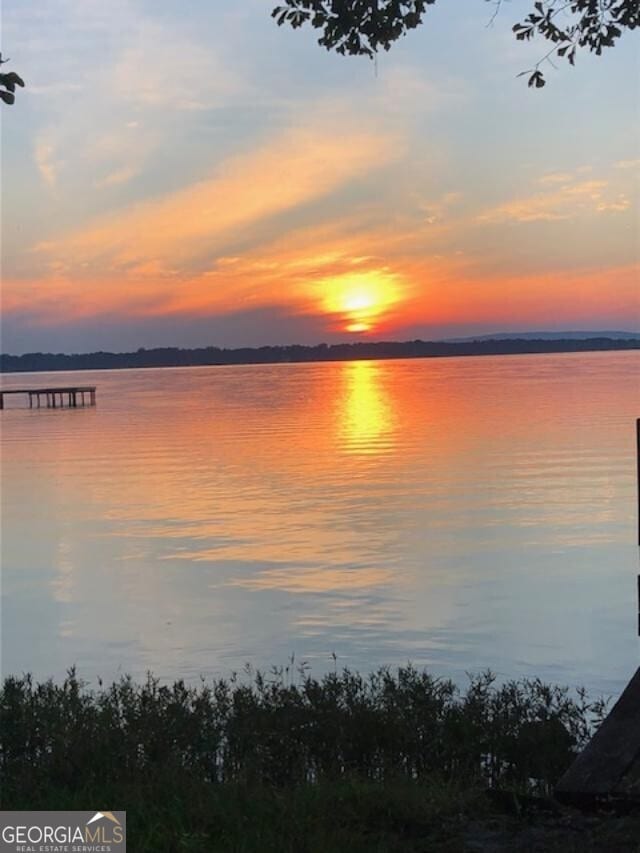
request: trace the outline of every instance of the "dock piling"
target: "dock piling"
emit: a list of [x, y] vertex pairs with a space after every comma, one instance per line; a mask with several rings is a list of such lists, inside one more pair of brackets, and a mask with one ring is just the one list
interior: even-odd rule
[[44, 388], [27, 388], [5, 389], [0, 392], [0, 410], [5, 409], [5, 395], [12, 394], [26, 395], [28, 399], [28, 405], [30, 409], [34, 408], [34, 400], [36, 408], [41, 408], [43, 399], [47, 408], [77, 408], [79, 395], [83, 407], [87, 404], [85, 395], [89, 395], [90, 405], [96, 406], [96, 386], [70, 386], [68, 387]]

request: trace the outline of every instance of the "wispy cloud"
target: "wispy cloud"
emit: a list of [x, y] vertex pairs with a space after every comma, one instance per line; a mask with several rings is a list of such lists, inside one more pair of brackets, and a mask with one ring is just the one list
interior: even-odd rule
[[112, 172], [103, 178], [96, 180], [95, 185], [96, 188], [101, 189], [116, 186], [127, 183], [138, 174], [138, 170], [134, 167], [129, 167], [125, 166]]
[[[232, 69], [231, 52], [220, 38], [213, 46], [200, 43], [182, 22], [148, 14], [130, 0], [116, 0], [108, 6], [92, 1], [44, 0], [26, 45], [28, 85], [25, 96], [38, 98], [38, 126], [35, 132], [34, 160], [47, 185], [56, 184], [68, 195], [87, 197], [86, 187], [122, 186], [129, 182], [124, 176], [154, 168], [179, 145], [187, 155], [196, 144], [200, 113], [229, 107], [249, 86], [236, 62]], [[168, 117], [182, 115], [180, 122], [168, 121]]]
[[57, 179], [57, 167], [53, 159], [54, 155], [54, 147], [42, 139], [36, 143], [34, 154], [35, 163], [41, 176], [46, 184], [50, 187], [54, 187]]
[[220, 51], [206, 48], [180, 32], [172, 31], [155, 21], [147, 19], [140, 21], [134, 35], [128, 42], [109, 74], [109, 84], [112, 88], [112, 96], [118, 103], [157, 109], [170, 109], [174, 112], [215, 108], [228, 103], [243, 92], [249, 84], [239, 76], [237, 69], [231, 70]]
[[480, 213], [477, 218], [482, 223], [520, 222], [525, 223], [540, 221], [553, 222], [572, 219], [587, 214], [624, 211], [630, 207], [630, 201], [624, 192], [617, 192], [608, 179], [579, 179], [570, 175], [560, 174], [544, 175], [539, 182], [548, 185], [549, 189], [507, 202]]
[[220, 252], [226, 241], [240, 229], [322, 197], [394, 159], [398, 153], [397, 140], [354, 129], [339, 134], [312, 124], [305, 127], [293, 128], [277, 136], [251, 153], [232, 158], [223, 163], [212, 177], [153, 201], [143, 202], [57, 240], [41, 244], [38, 248], [53, 261], [65, 264], [68, 274], [94, 274], [97, 264], [103, 274], [122, 273], [137, 268], [140, 264], [157, 263], [187, 272], [206, 262], [207, 258]]
[[544, 185], [565, 184], [572, 180], [572, 174], [565, 172], [552, 172], [544, 175], [539, 178], [539, 183]]

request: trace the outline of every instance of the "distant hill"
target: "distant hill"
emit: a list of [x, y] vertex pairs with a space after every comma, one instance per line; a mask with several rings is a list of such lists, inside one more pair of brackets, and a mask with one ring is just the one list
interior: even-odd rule
[[540, 331], [517, 333], [499, 333], [477, 336], [450, 338], [445, 340], [452, 342], [487, 341], [494, 340], [552, 340], [556, 341], [565, 340], [585, 340], [607, 338], [613, 340], [640, 340], [640, 332], [605, 330], [607, 331], [562, 331], [558, 332]]
[[[364, 342], [309, 346], [299, 345], [228, 349], [213, 347], [186, 349], [171, 347], [139, 350], [126, 353], [97, 352], [82, 354], [29, 353], [20, 356], [0, 355], [0, 372], [30, 372], [217, 365], [280, 363], [443, 357], [575, 352], [640, 349], [640, 336], [636, 333], [613, 333], [626, 337], [596, 336], [585, 338], [556, 338], [553, 333], [540, 333], [535, 337], [501, 335], [457, 341]], [[552, 337], [539, 337], [546, 334]]]

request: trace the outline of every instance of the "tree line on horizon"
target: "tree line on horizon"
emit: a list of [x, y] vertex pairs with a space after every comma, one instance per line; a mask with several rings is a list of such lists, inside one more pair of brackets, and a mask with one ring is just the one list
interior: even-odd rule
[[438, 342], [417, 340], [405, 342], [366, 342], [308, 345], [279, 345], [227, 349], [213, 346], [189, 349], [174, 347], [153, 348], [121, 353], [102, 351], [80, 354], [49, 353], [37, 352], [20, 355], [0, 354], [0, 372], [25, 372], [195, 366], [284, 363], [467, 356], [599, 351], [640, 349], [640, 337], [610, 338], [605, 336], [582, 339], [567, 339], [519, 338]]

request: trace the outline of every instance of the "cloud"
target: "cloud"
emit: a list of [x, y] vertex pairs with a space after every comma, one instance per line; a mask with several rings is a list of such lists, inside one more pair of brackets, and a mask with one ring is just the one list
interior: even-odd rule
[[41, 176], [46, 184], [51, 188], [56, 185], [58, 168], [54, 160], [54, 149], [52, 145], [41, 139], [36, 144], [34, 154], [35, 163]]
[[[116, 0], [106, 6], [93, 0], [42, 0], [34, 20], [22, 20], [22, 10], [15, 16], [21, 24], [12, 42], [19, 49], [28, 83], [26, 97], [37, 96], [36, 164], [47, 186], [57, 185], [73, 198], [87, 200], [86, 187], [124, 186], [129, 181], [123, 176], [158, 168], [158, 161], [167, 160], [180, 146], [186, 158], [197, 145], [202, 112], [230, 107], [249, 88], [240, 63], [234, 62], [232, 49], [220, 35], [208, 43], [190, 31], [187, 17], [172, 19], [142, 12], [140, 5], [129, 0]], [[180, 112], [183, 116], [180, 122], [168, 120]], [[220, 13], [220, 23], [223, 27], [227, 14]]]
[[129, 167], [125, 166], [110, 173], [103, 178], [96, 181], [94, 185], [97, 189], [102, 189], [127, 183], [140, 172], [135, 168], [130, 166]]
[[452, 208], [456, 206], [463, 198], [462, 192], [448, 192], [433, 201], [421, 202], [419, 206], [424, 216], [424, 222], [428, 225], [434, 225], [442, 223], [449, 215]]
[[312, 125], [288, 129], [248, 154], [230, 158], [221, 164], [213, 176], [160, 198], [140, 203], [59, 239], [40, 244], [38, 249], [53, 261], [63, 265], [68, 275], [93, 276], [98, 268], [101, 275], [122, 274], [150, 261], [180, 269], [187, 275], [201, 259], [216, 253], [232, 238], [255, 223], [309, 203], [326, 195], [394, 159], [399, 153], [395, 139], [356, 129], [335, 129]]
[[73, 94], [83, 91], [84, 87], [78, 83], [69, 82], [65, 83], [61, 82], [44, 83], [33, 85], [29, 83], [28, 90], [29, 95], [43, 95], [49, 98], [53, 96]]
[[599, 212], [620, 212], [628, 210], [631, 206], [631, 202], [624, 194], [620, 194], [614, 201], [603, 201], [596, 206], [596, 210]]
[[71, 312], [57, 309], [57, 303], [52, 298], [49, 311], [41, 304], [35, 312], [26, 307], [18, 313], [3, 311], [2, 324], [2, 352], [21, 353], [30, 351], [69, 352], [84, 352], [101, 350], [130, 351], [141, 347], [181, 346], [185, 347], [214, 345], [230, 347], [246, 345], [276, 345], [284, 343], [315, 343], [336, 338], [327, 332], [323, 317], [295, 314], [281, 306], [243, 307], [216, 315], [201, 313], [197, 315], [143, 315], [113, 303], [99, 315], [74, 316]]
[[[386, 212], [382, 202], [374, 208], [379, 224], [355, 213], [336, 215], [328, 208], [326, 225], [298, 225], [299, 211], [306, 210], [395, 159], [401, 149], [396, 138], [341, 125], [340, 132], [322, 117], [318, 126], [314, 122], [279, 133], [252, 152], [225, 160], [210, 178], [151, 201], [139, 203], [60, 238], [39, 244], [35, 255], [40, 261], [40, 273], [4, 281], [3, 306], [6, 313], [29, 314], [44, 325], [115, 315], [144, 318], [172, 315], [220, 314], [272, 304], [287, 305], [290, 313], [301, 315], [310, 311], [314, 300], [306, 283], [335, 274], [381, 266], [375, 257], [383, 239], [389, 248], [394, 240], [380, 228]], [[102, 188], [127, 179], [132, 172], [113, 173], [101, 182]]]
[[550, 176], [543, 176], [542, 182], [551, 184], [552, 189], [513, 200], [480, 213], [476, 219], [482, 223], [494, 223], [513, 222], [526, 223], [540, 221], [550, 222], [573, 219], [583, 214], [626, 210], [630, 205], [624, 193], [611, 198], [610, 181], [601, 179], [571, 180], [561, 183], [565, 176], [558, 175]]
[[539, 183], [544, 184], [551, 184], [566, 183], [572, 179], [572, 174], [564, 172], [560, 173], [555, 172], [546, 174], [539, 178]]
[[[297, 311], [289, 293], [286, 304], [256, 305], [240, 300], [217, 310], [205, 307], [180, 314], [154, 313], [158, 295], [154, 287], [133, 294], [125, 304], [112, 288], [101, 293], [92, 288], [78, 292], [77, 287], [61, 291], [62, 283], [52, 284], [44, 294], [41, 281], [16, 289], [3, 282], [2, 342], [4, 352], [129, 350], [142, 346], [230, 346], [328, 342], [345, 339], [345, 333], [330, 330], [325, 314]], [[474, 265], [459, 266], [443, 261], [439, 268], [425, 264], [413, 271], [417, 290], [387, 318], [373, 337], [402, 339], [435, 338], [463, 332], [542, 328], [640, 328], [640, 295], [638, 291], [638, 266], [551, 270], [545, 273], [520, 275], [516, 273], [474, 277]], [[5, 306], [5, 290], [20, 294], [20, 302]]]
[[109, 73], [109, 81], [113, 98], [119, 103], [158, 109], [170, 109], [175, 112], [213, 108], [228, 103], [237, 96], [247, 87], [236, 68], [232, 71], [224, 58], [225, 51], [199, 45], [186, 35], [174, 30], [169, 33], [165, 25], [144, 18], [135, 29], [134, 34]]

